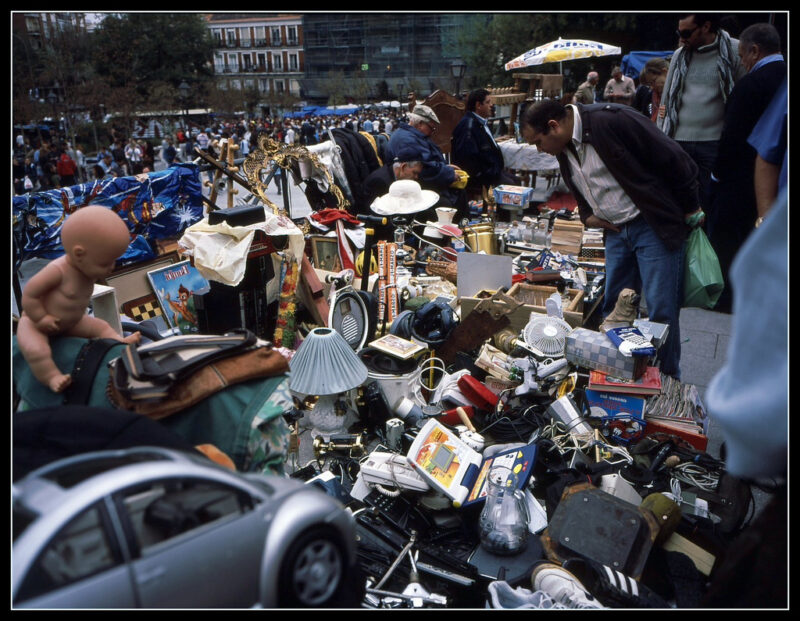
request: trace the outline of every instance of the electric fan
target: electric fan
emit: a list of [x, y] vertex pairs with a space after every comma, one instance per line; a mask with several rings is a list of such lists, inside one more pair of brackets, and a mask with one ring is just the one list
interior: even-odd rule
[[566, 337], [572, 328], [567, 322], [559, 318], [535, 313], [531, 313], [531, 317], [528, 323], [522, 331], [522, 339], [529, 350], [535, 355], [542, 358], [559, 358], [564, 356]]

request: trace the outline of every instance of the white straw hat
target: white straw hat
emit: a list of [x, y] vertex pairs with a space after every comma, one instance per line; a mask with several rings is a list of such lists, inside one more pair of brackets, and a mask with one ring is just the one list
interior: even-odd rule
[[418, 213], [434, 206], [439, 201], [439, 196], [436, 192], [422, 189], [418, 182], [409, 179], [394, 181], [389, 188], [389, 193], [375, 199], [371, 206], [372, 211], [380, 215], [388, 216], [393, 215]]

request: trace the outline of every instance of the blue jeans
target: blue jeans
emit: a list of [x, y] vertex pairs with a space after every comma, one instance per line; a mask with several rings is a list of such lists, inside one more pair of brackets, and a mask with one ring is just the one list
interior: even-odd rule
[[669, 325], [668, 337], [658, 350], [661, 371], [680, 380], [680, 341], [679, 318], [683, 297], [683, 285], [685, 242], [676, 250], [669, 250], [643, 218], [639, 216], [631, 222], [621, 225], [619, 234], [607, 229], [605, 246], [606, 260], [606, 284], [602, 310], [603, 318], [612, 312], [622, 289], [630, 288], [644, 295], [650, 321]]

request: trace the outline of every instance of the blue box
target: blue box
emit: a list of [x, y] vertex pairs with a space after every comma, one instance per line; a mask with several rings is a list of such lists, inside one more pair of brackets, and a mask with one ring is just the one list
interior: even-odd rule
[[644, 420], [645, 414], [646, 398], [624, 394], [598, 391], [591, 389], [585, 389], [584, 392], [586, 399], [586, 403], [591, 407], [599, 407], [606, 411], [608, 416], [629, 415], [633, 416], [640, 420]]
[[527, 207], [534, 192], [534, 188], [522, 186], [506, 185], [495, 186], [493, 191], [496, 204], [509, 205], [514, 207], [523, 208]]

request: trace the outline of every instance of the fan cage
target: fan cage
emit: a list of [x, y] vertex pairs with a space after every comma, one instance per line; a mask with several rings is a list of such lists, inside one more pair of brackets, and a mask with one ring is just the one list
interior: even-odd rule
[[555, 357], [562, 357], [565, 351], [566, 337], [573, 328], [565, 321], [556, 317], [546, 316], [532, 317], [523, 330], [522, 336], [524, 341], [530, 348], [544, 356]]

